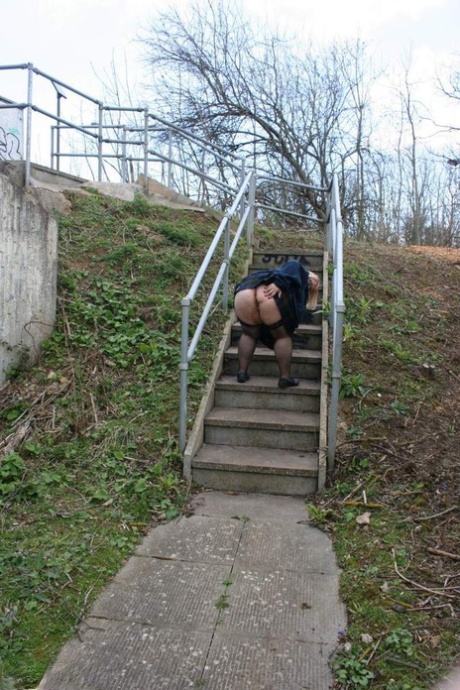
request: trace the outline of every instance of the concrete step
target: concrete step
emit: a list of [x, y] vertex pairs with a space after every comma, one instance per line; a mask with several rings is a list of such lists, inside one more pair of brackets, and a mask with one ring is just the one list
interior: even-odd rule
[[251, 376], [250, 380], [244, 384], [238, 383], [234, 377], [224, 375], [216, 382], [215, 391], [215, 407], [228, 407], [281, 410], [301, 412], [319, 412], [320, 404], [320, 383], [315, 381], [301, 380], [299, 386], [284, 390], [280, 390], [277, 385], [278, 378], [269, 377]]
[[214, 407], [207, 416], [204, 423], [204, 443], [228, 445], [230, 440], [232, 445], [239, 446], [264, 447], [306, 451], [310, 452], [317, 450], [319, 439], [319, 413], [303, 413], [281, 410]]
[[[294, 350], [292, 354], [291, 375], [302, 379], [320, 380], [321, 372], [321, 351], [317, 350]], [[279, 377], [279, 371], [274, 352], [268, 348], [262, 347], [257, 347], [251, 362], [249, 369], [249, 373], [253, 376], [262, 376]], [[231, 345], [225, 353], [224, 366], [224, 375], [236, 376], [238, 370], [237, 347]]]
[[[299, 349], [316, 350], [320, 351], [322, 344], [322, 329], [321, 324], [300, 324], [293, 335], [293, 342], [294, 348]], [[232, 326], [231, 341], [232, 346], [237, 344], [241, 335], [241, 325], [238, 321]]]
[[305, 268], [321, 274], [323, 265], [323, 251], [319, 250], [300, 251], [292, 250], [285, 251], [281, 249], [275, 252], [273, 251], [259, 251], [257, 250], [253, 252], [252, 265], [249, 270], [259, 270], [265, 268], [278, 268], [284, 263], [289, 260], [298, 260]]
[[270, 448], [256, 448], [248, 446], [218, 445], [204, 444], [192, 461], [194, 481], [208, 488], [243, 492], [266, 493], [303, 496], [316, 491], [317, 487], [318, 454]]
[[323, 310], [321, 304], [323, 303], [320, 301], [316, 310], [312, 311], [305, 309], [303, 316], [301, 320], [301, 324], [321, 326], [323, 319]]

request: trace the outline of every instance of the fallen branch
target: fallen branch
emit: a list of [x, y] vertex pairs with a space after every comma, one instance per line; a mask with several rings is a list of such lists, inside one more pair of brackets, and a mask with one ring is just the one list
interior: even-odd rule
[[345, 502], [358, 492], [362, 487], [364, 484], [364, 482], [360, 482], [343, 500], [343, 502]]
[[454, 560], [460, 560], [460, 555], [444, 551], [440, 549], [433, 548], [427, 547], [427, 551], [432, 554], [446, 557], [450, 558]]
[[457, 599], [458, 595], [454, 596], [446, 593], [444, 589], [436, 590], [427, 587], [407, 578], [400, 572], [396, 562], [395, 554], [395, 550], [392, 548], [393, 563], [396, 574], [404, 581], [410, 584], [416, 588], [430, 593], [432, 594], [444, 596], [448, 598], [453, 598]]
[[361, 443], [379, 441], [383, 441], [387, 440], [386, 437], [362, 437], [364, 438], [359, 438], [342, 441], [341, 443], [337, 445], [337, 449], [341, 448], [342, 446], [351, 444], [356, 443]]
[[349, 500], [344, 502], [344, 505], [349, 506], [353, 506], [364, 507], [374, 509], [381, 509], [385, 507], [381, 504], [375, 503], [370, 503], [362, 501]]
[[426, 521], [437, 518], [459, 509], [460, 506], [455, 505], [445, 510], [435, 514], [427, 516], [405, 518], [402, 522], [408, 522], [413, 521], [417, 522]]
[[0, 444], [0, 458], [6, 456], [14, 451], [19, 447], [26, 437], [29, 431], [31, 425], [31, 421], [29, 420], [24, 422]]

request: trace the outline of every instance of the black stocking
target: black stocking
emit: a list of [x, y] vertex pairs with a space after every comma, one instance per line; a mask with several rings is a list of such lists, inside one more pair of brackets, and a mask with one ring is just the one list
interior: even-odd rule
[[261, 327], [257, 326], [244, 325], [242, 328], [242, 333], [238, 345], [238, 363], [240, 372], [247, 372], [250, 362], [255, 350]]
[[271, 332], [275, 340], [274, 345], [274, 349], [280, 372], [280, 377], [286, 379], [290, 378], [291, 363], [293, 346], [292, 343], [292, 339], [283, 325], [274, 324], [275, 327], [269, 326]]

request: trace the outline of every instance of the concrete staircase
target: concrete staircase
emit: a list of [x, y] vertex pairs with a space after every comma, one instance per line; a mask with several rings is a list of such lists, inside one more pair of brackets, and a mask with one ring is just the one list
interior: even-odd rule
[[[325, 461], [320, 447], [325, 445], [325, 419], [320, 410], [325, 409], [327, 348], [326, 324], [320, 311], [314, 314], [305, 312], [303, 322], [294, 335], [294, 348], [292, 362], [292, 375], [301, 379], [299, 387], [281, 390], [277, 386], [279, 371], [273, 351], [261, 345], [257, 347], [249, 369], [251, 377], [245, 384], [237, 383], [237, 344], [242, 330], [238, 322], [233, 323], [223, 350], [221, 365], [217, 368], [207, 404], [202, 411], [201, 429], [195, 433], [191, 448], [186, 449], [185, 462], [190, 464], [192, 481], [205, 487], [224, 490], [293, 495], [305, 495], [323, 488], [325, 472]], [[324, 286], [326, 260], [322, 251], [306, 252], [254, 253], [249, 271], [277, 267], [289, 259], [295, 258], [320, 275]]]

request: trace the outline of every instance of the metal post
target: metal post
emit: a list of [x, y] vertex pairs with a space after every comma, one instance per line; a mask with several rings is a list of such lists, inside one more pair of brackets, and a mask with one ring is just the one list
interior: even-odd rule
[[[246, 159], [242, 159], [242, 162], [240, 174], [240, 187], [243, 185], [246, 177]], [[240, 209], [240, 219], [242, 218], [244, 213], [245, 207], [245, 196], [243, 196], [241, 200]]]
[[187, 396], [188, 374], [188, 343], [189, 317], [191, 300], [187, 297], [181, 300], [182, 314], [181, 339], [180, 387], [180, 399], [179, 422], [179, 451], [183, 454], [186, 445], [187, 429]]
[[255, 170], [251, 177], [249, 189], [248, 202], [250, 207], [250, 211], [248, 216], [246, 232], [247, 240], [247, 244], [249, 248], [252, 246], [252, 240], [254, 228], [255, 216], [255, 203], [256, 181], [256, 175]]
[[103, 163], [102, 155], [103, 135], [102, 137], [103, 131], [103, 104], [99, 102], [98, 106], [99, 110], [98, 119], [98, 181], [102, 181]]
[[226, 267], [223, 277], [222, 308], [226, 312], [228, 310], [229, 274], [230, 256], [229, 258], [230, 246], [230, 218], [228, 218], [225, 230], [224, 241], [224, 262], [226, 263]]
[[122, 179], [123, 183], [128, 183], [129, 181], [127, 165], [127, 159], [126, 154], [127, 148], [126, 143], [127, 145], [126, 138], [126, 125], [123, 125], [122, 130]]
[[26, 188], [30, 186], [31, 176], [31, 144], [32, 122], [32, 105], [33, 83], [33, 63], [28, 63], [28, 85], [27, 104], [26, 147], [25, 176], [24, 184]]
[[148, 166], [149, 144], [148, 128], [149, 118], [149, 113], [148, 109], [145, 109], [144, 114], [144, 168], [144, 190], [147, 195], [148, 191]]
[[337, 427], [341, 374], [342, 344], [343, 334], [344, 310], [343, 304], [337, 310], [334, 328], [333, 339], [332, 373], [331, 397], [329, 410], [328, 433], [328, 471], [331, 472], [334, 468], [334, 464], [337, 441]]
[[54, 169], [54, 159], [55, 155], [54, 150], [54, 140], [56, 127], [51, 125], [50, 151], [50, 165], [51, 169]]
[[337, 264], [336, 239], [337, 230], [335, 209], [332, 207], [330, 216], [331, 240], [331, 246], [328, 251], [331, 252], [333, 269], [332, 276], [332, 286], [330, 302], [330, 307], [329, 322], [333, 327], [333, 320], [335, 317], [336, 286], [336, 268]]
[[167, 187], [172, 190], [172, 162], [171, 164], [172, 156], [172, 129], [168, 129], [168, 153], [167, 174]]
[[[59, 171], [60, 169], [60, 124], [58, 120], [56, 131], [56, 170]], [[57, 94], [57, 116], [59, 121], [61, 114], [61, 106], [60, 102], [61, 100], [61, 96], [59, 92]]]
[[337, 441], [337, 431], [341, 373], [343, 330], [345, 306], [343, 299], [343, 229], [339, 203], [337, 175], [333, 179], [331, 191], [331, 204], [329, 224], [330, 228], [330, 241], [333, 253], [333, 263], [334, 269], [332, 283], [331, 320], [333, 331], [332, 374], [331, 396], [328, 419], [328, 471], [331, 472], [334, 468], [334, 464]]

